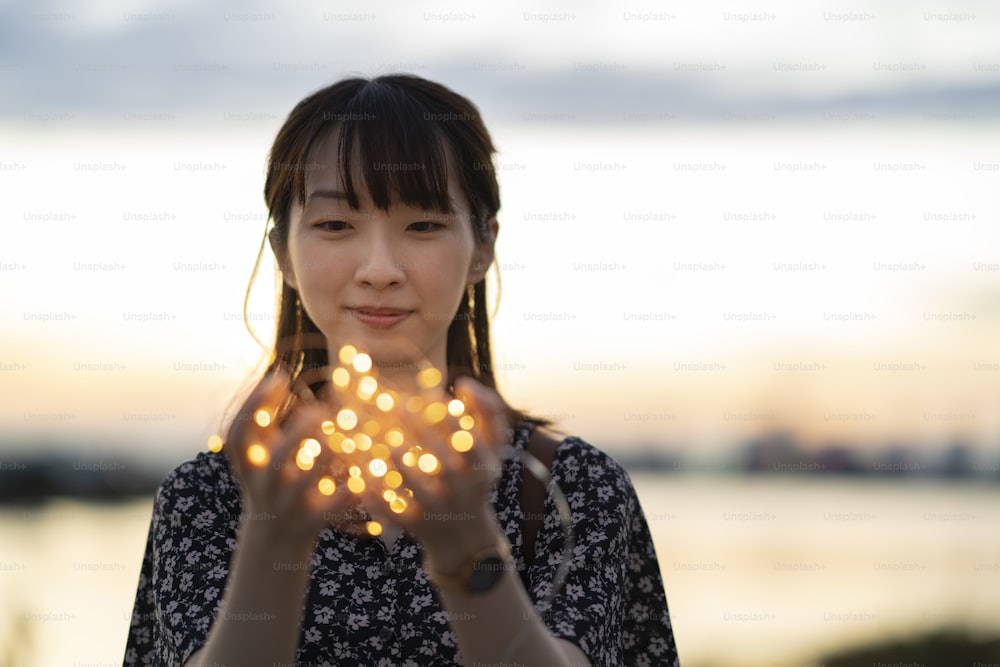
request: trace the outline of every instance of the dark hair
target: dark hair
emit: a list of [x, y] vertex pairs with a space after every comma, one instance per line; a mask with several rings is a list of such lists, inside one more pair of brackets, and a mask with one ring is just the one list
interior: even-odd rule
[[[276, 248], [287, 247], [292, 204], [304, 205], [306, 174], [316, 166], [307, 162], [315, 142], [337, 131], [337, 161], [350, 207], [360, 208], [355, 179], [359, 176], [376, 206], [387, 211], [394, 201], [454, 214], [448, 191], [449, 167], [454, 171], [469, 208], [474, 235], [479, 243], [488, 241], [490, 222], [500, 209], [499, 188], [492, 159], [496, 149], [474, 103], [442, 85], [412, 75], [398, 74], [367, 79], [348, 78], [311, 94], [296, 105], [280, 129], [269, 153], [264, 194], [273, 228], [269, 231]], [[447, 367], [449, 382], [467, 375], [496, 390], [490, 343], [490, 330], [485, 278], [468, 287], [447, 331]], [[320, 330], [305, 311], [297, 291], [281, 280], [275, 339], [266, 373], [281, 367], [291, 374], [293, 382], [305, 372], [328, 365], [327, 348]], [[546, 424], [547, 420], [532, 417], [511, 408], [511, 420]], [[385, 169], [384, 164], [417, 163], [418, 169]]]

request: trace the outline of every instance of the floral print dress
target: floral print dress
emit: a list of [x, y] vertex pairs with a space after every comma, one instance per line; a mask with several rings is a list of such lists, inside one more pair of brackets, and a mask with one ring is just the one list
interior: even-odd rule
[[[551, 604], [546, 604], [554, 576], [564, 557], [564, 538], [557, 507], [550, 494], [546, 499], [532, 563], [526, 568], [522, 538], [521, 463], [516, 459], [508, 460], [490, 498], [529, 596], [552, 634], [577, 644], [595, 666], [679, 665], [660, 570], [648, 526], [627, 472], [608, 455], [574, 436], [560, 442], [550, 472], [571, 505], [575, 543], [568, 575]], [[438, 598], [421, 566], [420, 546], [405, 532], [388, 549], [381, 539], [354, 536], [330, 527], [321, 532], [312, 559], [312, 568], [297, 657], [298, 665], [409, 666], [461, 664], [456, 642]], [[124, 665], [181, 665], [203, 645], [219, 608], [236, 539], [241, 507], [239, 488], [223, 454], [204, 452], [170, 472], [157, 492], [125, 653]], [[523, 423], [513, 430], [512, 445], [524, 449], [532, 427]]]

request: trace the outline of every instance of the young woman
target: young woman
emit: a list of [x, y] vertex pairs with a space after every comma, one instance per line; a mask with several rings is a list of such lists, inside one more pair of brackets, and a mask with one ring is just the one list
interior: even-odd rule
[[[343, 80], [302, 100], [281, 127], [270, 154], [264, 193], [273, 225], [269, 235], [282, 280], [275, 348], [268, 371], [231, 423], [222, 452], [203, 452], [168, 475], [156, 496], [125, 658], [126, 665], [676, 665], [677, 658], [659, 566], [642, 510], [626, 472], [607, 455], [576, 437], [555, 437], [541, 421], [509, 407], [495, 391], [484, 275], [492, 262], [500, 203], [490, 138], [474, 104], [444, 87], [414, 76]], [[337, 427], [329, 418], [348, 399], [328, 370], [341, 361], [344, 345], [354, 345], [373, 361], [378, 383], [398, 399], [380, 407], [384, 422], [395, 424], [432, 459], [432, 475], [400, 462], [400, 451], [386, 460], [400, 475], [397, 505], [388, 505], [376, 478], [352, 468], [355, 486], [330, 471], [343, 471], [346, 446], [332, 444]], [[501, 456], [506, 448], [529, 453], [550, 471], [549, 489], [525, 469], [520, 456]], [[459, 400], [455, 414], [421, 419], [420, 406]], [[421, 368], [438, 368], [440, 380], [414, 385]], [[329, 443], [311, 453], [305, 466], [300, 453], [307, 441]], [[463, 428], [476, 444], [459, 446], [450, 438]], [[572, 532], [564, 530], [559, 500], [568, 503]], [[404, 397], [421, 395], [414, 408]]]

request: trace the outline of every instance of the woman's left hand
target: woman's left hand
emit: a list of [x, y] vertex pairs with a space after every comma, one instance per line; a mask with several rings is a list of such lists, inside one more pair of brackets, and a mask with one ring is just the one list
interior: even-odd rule
[[[366, 507], [379, 522], [397, 526], [414, 536], [432, 556], [436, 565], [447, 571], [451, 555], [458, 564], [469, 554], [494, 544], [500, 534], [488, 496], [502, 469], [501, 450], [509, 444], [509, 425], [506, 406], [498, 394], [475, 380], [465, 377], [455, 381], [455, 396], [465, 404], [465, 412], [473, 418], [474, 424], [468, 431], [473, 437], [473, 448], [464, 452], [456, 451], [449, 442], [453, 433], [460, 430], [457, 418], [449, 415], [437, 423], [428, 423], [421, 411], [415, 414], [398, 405], [395, 411], [410, 444], [419, 444], [423, 453], [431, 453], [437, 459], [437, 469], [429, 473], [404, 464], [402, 458], [409, 447], [405, 445], [392, 450], [392, 462], [403, 478], [401, 487], [412, 490], [413, 496], [402, 513], [391, 512], [378, 485], [368, 484], [362, 496]], [[438, 386], [425, 400], [435, 399], [445, 404], [453, 399]]]

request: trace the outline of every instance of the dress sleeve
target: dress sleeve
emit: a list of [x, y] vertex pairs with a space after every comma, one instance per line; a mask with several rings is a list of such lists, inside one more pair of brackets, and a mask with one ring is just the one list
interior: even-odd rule
[[640, 667], [656, 665], [677, 666], [678, 662], [661, 573], [647, 522], [627, 472], [613, 458], [573, 437], [563, 441], [552, 468], [552, 476], [566, 497], [572, 513], [575, 544], [568, 574], [550, 606], [547, 602], [555, 573], [563, 558], [564, 540], [557, 507], [550, 491], [546, 499], [544, 521], [538, 537], [535, 560], [528, 573], [531, 596], [546, 625], [555, 636], [574, 642], [589, 658], [595, 667], [626, 665]]
[[230, 557], [235, 547], [235, 533], [240, 509], [238, 489], [221, 455], [202, 453], [194, 460], [181, 465], [166, 477], [156, 495], [125, 653], [124, 665], [182, 665], [204, 642], [217, 612], [228, 572]]

